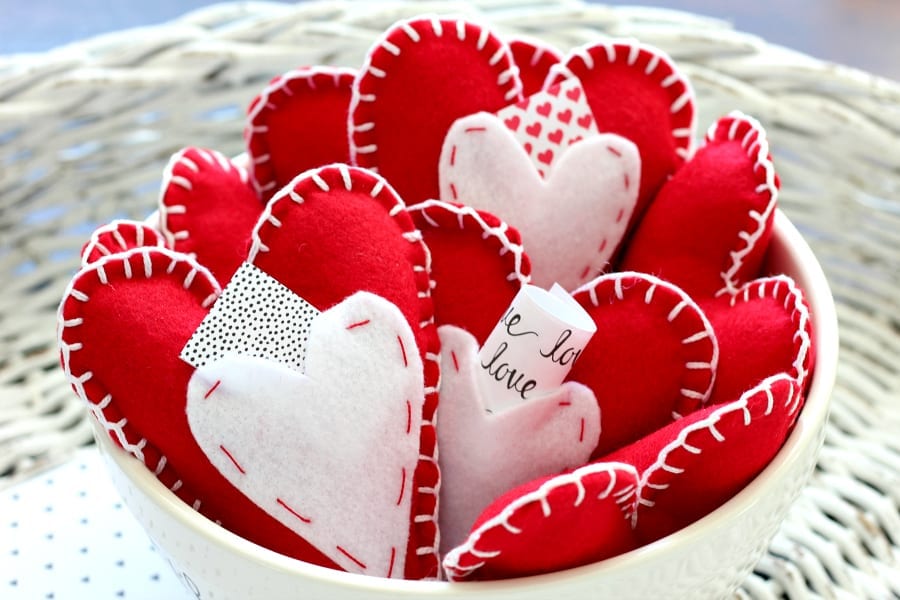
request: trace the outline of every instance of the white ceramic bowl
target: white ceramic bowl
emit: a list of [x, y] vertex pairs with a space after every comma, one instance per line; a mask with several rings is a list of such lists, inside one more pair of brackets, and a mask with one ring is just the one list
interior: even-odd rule
[[817, 361], [806, 404], [790, 437], [770, 465], [742, 491], [717, 510], [680, 531], [634, 551], [604, 561], [556, 573], [504, 581], [455, 583], [389, 580], [334, 571], [285, 557], [241, 538], [200, 516], [157, 481], [143, 465], [114, 445], [101, 430], [96, 436], [114, 482], [130, 508], [196, 598], [273, 600], [294, 598], [331, 600], [408, 598], [477, 599], [615, 598], [619, 600], [653, 598], [709, 599], [726, 597], [739, 585], [762, 555], [811, 472], [822, 441], [836, 369], [838, 341], [836, 317], [831, 293], [822, 271], [811, 250], [788, 219], [778, 211], [775, 221], [775, 232], [768, 260], [769, 271], [790, 274], [805, 292], [811, 307]]

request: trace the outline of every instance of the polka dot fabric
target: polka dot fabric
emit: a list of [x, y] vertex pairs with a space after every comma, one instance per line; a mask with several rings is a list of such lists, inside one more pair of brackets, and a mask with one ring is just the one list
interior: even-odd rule
[[194, 597], [189, 591], [191, 584], [178, 578], [162, 556], [158, 554], [113, 487], [96, 449], [80, 450], [73, 460], [31, 479], [0, 492], [0, 598], [7, 600], [26, 600], [89, 598], [98, 600], [153, 599], [187, 600]]
[[181, 354], [182, 359], [198, 368], [230, 354], [234, 354], [274, 360], [302, 372], [306, 345], [311, 323], [321, 312], [275, 279], [253, 265], [244, 262], [213, 307], [186, 345]]

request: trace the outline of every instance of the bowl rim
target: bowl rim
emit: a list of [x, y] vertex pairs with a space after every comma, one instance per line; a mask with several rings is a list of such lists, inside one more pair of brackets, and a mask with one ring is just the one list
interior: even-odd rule
[[596, 562], [555, 572], [494, 581], [447, 581], [390, 579], [344, 572], [312, 564], [277, 553], [243, 538], [197, 513], [160, 482], [135, 458], [117, 446], [94, 424], [98, 446], [138, 489], [184, 526], [247, 560], [271, 569], [317, 580], [320, 584], [403, 595], [427, 593], [436, 597], [464, 590], [470, 594], [478, 591], [513, 592], [524, 587], [552, 585], [560, 581], [627, 569], [690, 545], [719, 524], [730, 521], [752, 508], [757, 500], [757, 494], [770, 480], [779, 478], [809, 445], [822, 443], [817, 436], [828, 415], [830, 397], [836, 377], [838, 353], [838, 329], [835, 305], [826, 277], [812, 251], [797, 229], [778, 208], [774, 220], [774, 232], [767, 259], [789, 260], [800, 268], [794, 277], [810, 305], [814, 332], [813, 343], [816, 358], [805, 405], [792, 432], [776, 456], [757, 477], [719, 508], [672, 534], [628, 552]]

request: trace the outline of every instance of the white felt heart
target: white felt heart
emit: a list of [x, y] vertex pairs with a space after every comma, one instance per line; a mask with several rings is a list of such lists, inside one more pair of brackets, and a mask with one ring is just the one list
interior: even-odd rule
[[238, 490], [348, 571], [387, 577], [403, 577], [409, 533], [413, 477], [419, 458], [419, 438], [424, 392], [422, 364], [412, 331], [402, 313], [391, 302], [361, 291], [317, 317], [310, 327], [304, 374], [270, 360], [232, 354], [198, 369], [189, 383], [186, 413], [193, 435], [211, 462]]
[[442, 347], [442, 380], [438, 435], [442, 481], [440, 500], [441, 550], [445, 552], [463, 542], [480, 513], [498, 497], [513, 488], [539, 477], [552, 474], [584, 464], [598, 443], [600, 432], [600, 413], [594, 394], [586, 387], [573, 382], [566, 383], [555, 392], [494, 414], [486, 412], [476, 377], [479, 364], [477, 340], [467, 332], [452, 325], [439, 328]]
[[554, 165], [546, 180], [542, 179], [525, 150], [500, 118], [488, 113], [479, 113], [458, 120], [446, 136], [439, 165], [441, 200], [465, 204], [493, 213], [518, 229], [531, 259], [533, 283], [547, 288], [556, 281], [567, 289], [572, 290], [605, 270], [623, 236], [636, 203], [640, 182], [640, 159], [636, 146], [626, 139], [613, 134], [601, 134], [580, 141], [567, 148]]

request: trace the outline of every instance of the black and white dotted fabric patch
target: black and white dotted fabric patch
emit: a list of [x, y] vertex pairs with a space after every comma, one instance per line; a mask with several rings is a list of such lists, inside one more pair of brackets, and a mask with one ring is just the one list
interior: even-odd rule
[[222, 358], [227, 354], [250, 356], [276, 361], [303, 372], [306, 344], [312, 322], [320, 314], [319, 310], [262, 270], [246, 262], [236, 272], [214, 305], [181, 352], [180, 358], [197, 368]]

